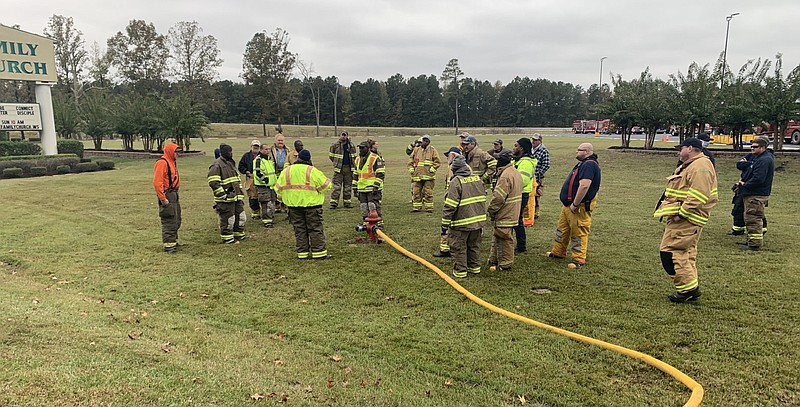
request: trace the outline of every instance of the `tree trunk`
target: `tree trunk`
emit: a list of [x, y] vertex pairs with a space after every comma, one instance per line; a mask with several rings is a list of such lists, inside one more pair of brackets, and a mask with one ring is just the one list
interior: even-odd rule
[[459, 126], [458, 107], [458, 99], [456, 96], [455, 101], [455, 134], [458, 135], [459, 133]]
[[653, 149], [654, 142], [656, 129], [654, 128], [648, 128], [646, 133], [645, 142], [645, 146], [644, 148], [648, 150]]
[[784, 131], [784, 126], [782, 126], [776, 121], [772, 122], [773, 132], [773, 151], [778, 151], [783, 149], [783, 142], [784, 140], [783, 135]]

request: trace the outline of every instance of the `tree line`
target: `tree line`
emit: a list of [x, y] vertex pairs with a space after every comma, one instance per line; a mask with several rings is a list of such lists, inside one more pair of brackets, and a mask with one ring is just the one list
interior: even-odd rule
[[[449, 60], [441, 73], [406, 78], [399, 73], [384, 80], [370, 78], [344, 86], [335, 75], [324, 77], [316, 74], [312, 65], [290, 50], [290, 34], [279, 28], [255, 33], [243, 50], [242, 82], [218, 79], [218, 69], [222, 63], [216, 38], [205, 34], [197, 22], [177, 22], [165, 35], [158, 32], [152, 23], [132, 19], [127, 26], [106, 41], [105, 47], [95, 43], [87, 50], [82, 32], [74, 26], [73, 18], [53, 15], [43, 33], [55, 41], [58, 83], [54, 91], [57, 132], [64, 137], [91, 136], [99, 149], [104, 138], [114, 135], [123, 138], [125, 149], [134, 149], [133, 140], [141, 140], [144, 150], [159, 149], [166, 137], [176, 137], [187, 149], [191, 138], [200, 136], [207, 122], [296, 124], [303, 125], [401, 127], [525, 127], [569, 127], [575, 119], [603, 116], [611, 119], [623, 133], [622, 145], [628, 146], [634, 125], [647, 129], [646, 148], [652, 148], [656, 130], [677, 124], [685, 136], [709, 122], [740, 140], [741, 134], [755, 124], [768, 123], [777, 135], [797, 115], [800, 96], [800, 66], [784, 76], [781, 58], [749, 61], [735, 74], [720, 59], [713, 67], [691, 63], [686, 74], [679, 72], [665, 80], [653, 78], [648, 69], [631, 81], [616, 75], [609, 84], [593, 85], [587, 89], [568, 83], [518, 76], [507, 84], [471, 78], [462, 71], [457, 58]], [[0, 101], [33, 102], [31, 84], [8, 81], [0, 85]]]

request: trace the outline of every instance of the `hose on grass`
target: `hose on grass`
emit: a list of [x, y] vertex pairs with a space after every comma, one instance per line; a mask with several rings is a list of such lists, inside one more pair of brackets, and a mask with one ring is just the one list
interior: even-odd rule
[[546, 324], [520, 315], [498, 307], [481, 299], [470, 292], [433, 264], [409, 251], [394, 241], [379, 228], [377, 232], [378, 236], [394, 248], [406, 256], [420, 263], [435, 272], [452, 287], [472, 301], [494, 312], [515, 320], [531, 325], [542, 328], [581, 342], [591, 344], [640, 360], [668, 374], [682, 383], [691, 390], [691, 396], [683, 407], [696, 407], [701, 404], [705, 390], [700, 384], [684, 373], [670, 365], [649, 355], [623, 347]]

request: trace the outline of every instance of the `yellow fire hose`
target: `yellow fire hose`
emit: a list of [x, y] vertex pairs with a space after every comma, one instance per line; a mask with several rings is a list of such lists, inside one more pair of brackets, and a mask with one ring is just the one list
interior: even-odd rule
[[582, 335], [537, 321], [525, 317], [498, 307], [483, 300], [467, 290], [433, 264], [405, 249], [386, 235], [383, 231], [378, 229], [376, 234], [382, 239], [404, 255], [422, 264], [435, 272], [451, 286], [474, 302], [492, 311], [505, 316], [537, 327], [546, 329], [578, 341], [602, 347], [607, 349], [642, 361], [668, 374], [682, 383], [691, 390], [691, 396], [683, 407], [696, 407], [701, 404], [704, 393], [703, 387], [690, 377], [668, 364], [649, 355], [607, 342]]

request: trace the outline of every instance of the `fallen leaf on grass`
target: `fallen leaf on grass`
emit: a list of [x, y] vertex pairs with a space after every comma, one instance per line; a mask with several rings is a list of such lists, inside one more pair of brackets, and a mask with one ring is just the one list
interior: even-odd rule
[[179, 295], [180, 298], [184, 298], [185, 296], [186, 295], [182, 292], [180, 292]]
[[284, 403], [288, 402], [288, 396], [289, 395], [282, 393], [280, 397], [279, 403]]
[[310, 385], [308, 385], [304, 390], [309, 393], [313, 392], [312, 386]]
[[380, 386], [380, 385], [382, 381], [382, 379], [381, 378], [377, 378], [374, 384], [376, 387]]
[[128, 334], [128, 336], [131, 340], [135, 340], [139, 338], [143, 333], [144, 332], [140, 331], [138, 332], [133, 332]]
[[551, 290], [544, 288], [532, 288], [531, 291], [536, 294], [543, 295], [552, 293], [551, 292]]
[[170, 347], [171, 343], [169, 342], [167, 342], [162, 345], [161, 350], [166, 353], [170, 353], [171, 352], [171, 348]]
[[265, 398], [265, 396], [258, 393], [253, 393], [255, 394], [251, 394], [250, 397], [251, 399], [256, 401], [261, 400]]
[[444, 381], [444, 385], [449, 387], [453, 385], [453, 382], [450, 380], [448, 379]]
[[204, 293], [202, 295], [201, 293], [201, 298], [209, 298], [209, 295]]
[[395, 297], [393, 296], [388, 296], [384, 298], [386, 299], [385, 300], [389, 301], [394, 300]]
[[87, 312], [83, 311], [81, 313], [80, 311], [80, 316], [86, 316], [88, 315]]
[[432, 395], [431, 390], [427, 390], [425, 391], [426, 397], [430, 397], [428, 398], [432, 397]]
[[33, 304], [38, 304], [40, 303], [39, 299], [35, 298], [32, 301]]
[[201, 382], [199, 377], [192, 377], [191, 381], [193, 382], [191, 383], [199, 384]]
[[274, 360], [274, 364], [277, 365], [283, 365], [284, 363], [284, 361], [282, 359], [278, 358]]
[[527, 401], [525, 396], [523, 395], [518, 395], [517, 398], [522, 405], [526, 404]]
[[341, 356], [337, 354], [338, 355], [333, 355], [329, 358], [335, 362], [338, 362], [342, 360], [342, 358]]
[[140, 314], [141, 317], [147, 317], [149, 315], [147, 311], [141, 311]]
[[351, 373], [352, 370], [351, 367], [348, 366], [343, 369], [344, 373], [347, 374]]
[[347, 388], [349, 385], [350, 384], [349, 381], [346, 380], [342, 382], [342, 386], [345, 388]]
[[60, 280], [56, 283], [60, 285], [69, 284], [71, 283], [71, 281], [65, 280]]
[[270, 335], [270, 338], [273, 339], [283, 340], [285, 337], [285, 333], [283, 332], [280, 332]]
[[308, 300], [304, 299], [300, 301], [300, 302], [304, 304], [308, 303]]
[[334, 380], [330, 378], [329, 378], [326, 380], [328, 389], [329, 388], [332, 388], [334, 385]]
[[158, 300], [153, 300], [152, 299], [151, 304], [155, 304], [154, 305], [158, 303]]

